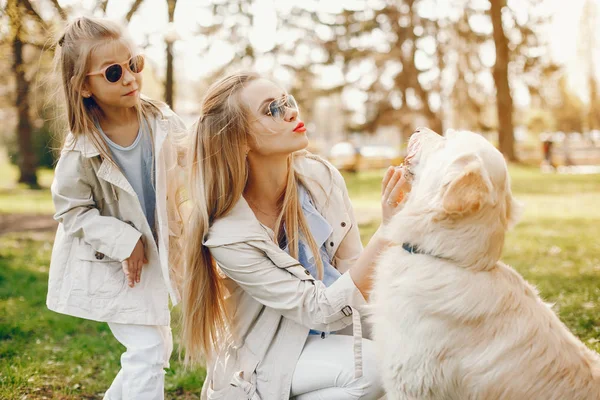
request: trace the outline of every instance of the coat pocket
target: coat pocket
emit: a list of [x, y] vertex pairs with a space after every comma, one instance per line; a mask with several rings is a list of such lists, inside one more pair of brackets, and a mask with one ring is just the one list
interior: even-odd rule
[[257, 379], [257, 375], [256, 371], [259, 361], [251, 352], [242, 350], [242, 355], [238, 367], [231, 377], [229, 384], [222, 389], [214, 390], [212, 385], [212, 381], [208, 382], [207, 395], [207, 400], [261, 400], [260, 396], [256, 393], [257, 389], [256, 385]]
[[121, 262], [113, 259], [104, 254], [94, 250], [90, 245], [80, 240], [75, 251], [74, 270], [76, 271], [75, 275], [74, 290], [84, 292], [86, 295], [98, 298], [113, 298], [121, 292], [122, 292], [126, 284], [126, 278], [122, 268]]

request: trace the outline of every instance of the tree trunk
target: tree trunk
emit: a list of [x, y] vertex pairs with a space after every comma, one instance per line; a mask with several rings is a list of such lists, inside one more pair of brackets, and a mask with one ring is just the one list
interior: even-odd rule
[[32, 142], [32, 125], [30, 119], [30, 107], [28, 93], [29, 93], [30, 85], [25, 75], [25, 66], [23, 58], [23, 48], [24, 44], [21, 39], [21, 26], [20, 15], [16, 6], [13, 13], [16, 15], [11, 15], [11, 23], [14, 35], [12, 44], [13, 52], [13, 63], [12, 68], [15, 74], [16, 82], [16, 96], [15, 103], [18, 111], [17, 138], [19, 153], [19, 158], [18, 163], [20, 174], [18, 182], [27, 184], [31, 187], [38, 187], [37, 174], [37, 164]]
[[[174, 38], [170, 38], [166, 42], [166, 68], [165, 91], [165, 102], [174, 110], [174, 81], [173, 60], [174, 62], [173, 52]], [[167, 0], [168, 6], [168, 17], [170, 26], [172, 26], [174, 19], [174, 13], [176, 4], [176, 0]]]
[[494, 79], [497, 92], [496, 96], [497, 102], [499, 148], [507, 160], [512, 161], [517, 161], [514, 145], [513, 106], [508, 77], [509, 55], [508, 41], [504, 32], [502, 21], [502, 10], [506, 5], [506, 0], [490, 0], [491, 6], [491, 18], [493, 26], [493, 35], [496, 51], [496, 60], [493, 72]]

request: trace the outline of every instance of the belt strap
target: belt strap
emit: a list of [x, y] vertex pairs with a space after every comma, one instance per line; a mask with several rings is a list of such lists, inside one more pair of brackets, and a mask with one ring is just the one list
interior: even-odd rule
[[355, 378], [359, 378], [363, 376], [362, 344], [362, 327], [360, 315], [358, 311], [354, 308], [352, 308], [353, 330], [353, 342], [354, 360]]

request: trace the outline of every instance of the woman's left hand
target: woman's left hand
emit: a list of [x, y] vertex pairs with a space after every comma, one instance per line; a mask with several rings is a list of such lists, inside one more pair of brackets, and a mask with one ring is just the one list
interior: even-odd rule
[[405, 168], [402, 166], [390, 166], [383, 177], [381, 189], [382, 191], [381, 203], [382, 211], [382, 225], [386, 225], [391, 219], [400, 209], [400, 204], [403, 202], [406, 192], [410, 191], [410, 185], [405, 176]]

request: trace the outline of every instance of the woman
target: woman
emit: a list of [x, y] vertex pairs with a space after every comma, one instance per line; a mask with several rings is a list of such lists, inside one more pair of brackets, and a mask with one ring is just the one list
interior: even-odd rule
[[[366, 304], [374, 258], [386, 244], [377, 232], [364, 250], [343, 178], [329, 163], [302, 150], [309, 144], [295, 99], [274, 83], [257, 75], [241, 73], [229, 76], [214, 84], [203, 99], [201, 114], [192, 136], [190, 182], [192, 210], [186, 229], [186, 272], [183, 294], [183, 337], [187, 361], [194, 362], [206, 357], [208, 364], [202, 399], [376, 399], [383, 395], [374, 359], [372, 343], [360, 335], [360, 309]], [[390, 167], [383, 181], [382, 210], [384, 225], [395, 212], [404, 186], [401, 171]], [[332, 333], [354, 324], [354, 337]]]

